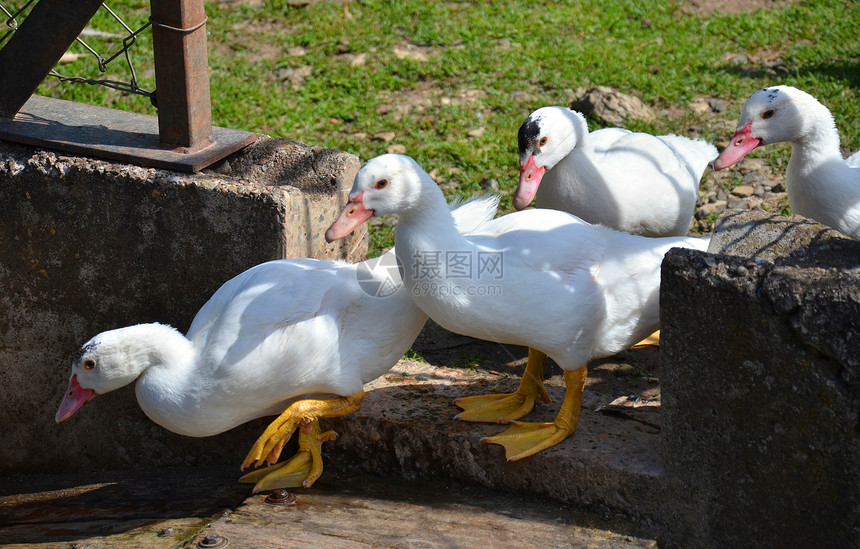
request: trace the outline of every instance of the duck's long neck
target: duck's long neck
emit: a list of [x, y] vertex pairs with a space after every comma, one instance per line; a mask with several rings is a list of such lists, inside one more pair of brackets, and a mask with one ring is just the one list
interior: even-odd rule
[[580, 215], [590, 212], [598, 205], [609, 202], [603, 198], [609, 191], [605, 178], [596, 158], [592, 142], [585, 119], [577, 113], [570, 113], [573, 130], [570, 138], [575, 140], [575, 146], [546, 174], [547, 184], [541, 185], [538, 191], [538, 207], [542, 207], [546, 204], [579, 204]]
[[429, 251], [446, 253], [457, 250], [465, 245], [465, 240], [457, 229], [451, 212], [440, 189], [431, 181], [423, 186], [421, 195], [413, 206], [399, 215], [398, 225], [395, 234], [395, 248], [398, 258], [406, 271], [404, 278], [409, 279], [408, 272], [416, 260], [421, 261]]
[[193, 382], [190, 378], [194, 367], [196, 357], [193, 345], [183, 334], [169, 326], [158, 324], [145, 324], [127, 328], [136, 330], [127, 351], [131, 360], [144, 366], [136, 386], [135, 391], [140, 406], [149, 417], [158, 423], [164, 425], [159, 416], [170, 415], [171, 408], [177, 406]]
[[832, 116], [826, 107], [814, 100], [806, 103], [803, 107], [806, 113], [801, 134], [797, 139], [790, 141], [792, 152], [788, 171], [800, 174], [808, 173], [815, 169], [825, 161], [836, 159], [841, 160], [840, 143], [839, 134]]
[[572, 112], [573, 134], [576, 140], [576, 144], [573, 150], [593, 155], [594, 151], [592, 142], [589, 133], [587, 122], [581, 114], [576, 112]]

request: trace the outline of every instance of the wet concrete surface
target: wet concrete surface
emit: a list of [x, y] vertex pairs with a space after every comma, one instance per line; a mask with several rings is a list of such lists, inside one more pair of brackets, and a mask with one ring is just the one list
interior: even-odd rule
[[608, 512], [594, 513], [550, 500], [474, 487], [443, 479], [435, 483], [387, 479], [357, 471], [345, 471], [330, 467], [320, 481], [309, 489], [295, 491], [296, 504], [283, 506], [266, 503], [267, 494], [248, 496], [249, 487], [237, 484], [234, 468], [210, 467], [123, 471], [86, 475], [39, 476], [0, 480], [0, 546], [8, 548], [75, 548], [79, 549], [196, 547], [205, 546], [204, 539], [226, 539], [228, 548], [291, 548], [300, 545], [340, 548], [379, 547], [475, 547], [482, 543], [497, 547], [521, 547], [529, 545], [548, 547], [629, 548], [656, 547], [653, 533], [625, 517]]

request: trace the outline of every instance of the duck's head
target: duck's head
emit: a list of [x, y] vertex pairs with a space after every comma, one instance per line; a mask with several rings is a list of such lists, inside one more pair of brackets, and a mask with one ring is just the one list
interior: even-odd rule
[[513, 205], [518, 210], [526, 208], [533, 200], [545, 172], [551, 169], [563, 158], [573, 150], [577, 143], [576, 122], [576, 113], [564, 107], [551, 106], [539, 109], [530, 114], [520, 127], [518, 133], [518, 141], [520, 172], [519, 184], [514, 196]]
[[80, 348], [74, 356], [72, 363], [72, 372], [67, 391], [55, 417], [57, 424], [69, 418], [84, 404], [96, 396], [120, 388], [134, 381], [140, 373], [140, 369], [131, 367], [135, 360], [129, 356], [124, 331], [128, 329], [121, 328], [102, 333], [92, 338]]
[[780, 85], [765, 88], [755, 92], [746, 100], [742, 108], [736, 132], [727, 146], [714, 162], [714, 169], [719, 170], [732, 166], [757, 147], [778, 142], [788, 142], [793, 141], [805, 134], [808, 129], [803, 126], [813, 118], [804, 114], [804, 110], [823, 106], [809, 94], [791, 86]]
[[325, 236], [328, 243], [344, 237], [372, 216], [407, 213], [418, 206], [422, 193], [422, 187], [432, 182], [429, 177], [413, 159], [405, 155], [393, 154], [386, 154], [374, 158], [365, 163], [357, 174], [345, 208], [338, 218], [328, 229]]

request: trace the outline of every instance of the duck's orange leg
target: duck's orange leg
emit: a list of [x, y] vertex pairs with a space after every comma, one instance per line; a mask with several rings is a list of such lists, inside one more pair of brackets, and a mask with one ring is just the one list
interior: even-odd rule
[[[351, 413], [359, 408], [366, 393], [361, 391], [354, 395], [325, 400], [307, 399], [293, 402], [277, 419], [271, 423], [253, 445], [242, 464], [242, 470], [252, 465], [259, 466], [266, 462], [270, 465], [276, 463], [286, 443], [297, 428], [301, 428], [299, 439], [299, 452], [288, 462], [274, 467], [283, 468], [282, 475], [292, 477], [298, 475], [303, 462], [308, 461], [307, 472], [300, 483], [289, 486], [309, 486], [321, 475], [322, 465], [320, 450], [322, 442], [333, 440], [338, 435], [333, 431], [321, 432], [318, 423], [319, 418], [341, 416]], [[261, 479], [277, 472], [275, 468], [269, 467], [242, 477], [241, 482], [257, 482]], [[288, 486], [283, 484], [279, 486], [272, 485], [268, 480], [267, 488], [255, 487], [255, 491]]]
[[515, 421], [509, 429], [497, 435], [483, 439], [487, 442], [504, 446], [507, 460], [514, 461], [528, 457], [561, 442], [575, 431], [580, 417], [582, 397], [588, 369], [584, 366], [577, 370], [564, 372], [566, 391], [564, 400], [554, 422], [550, 423], [529, 423]]
[[299, 451], [288, 461], [260, 469], [247, 474], [240, 478], [238, 482], [255, 484], [252, 494], [262, 491], [283, 488], [301, 487], [308, 488], [321, 476], [323, 468], [321, 453], [322, 443], [337, 438], [337, 433], [332, 430], [321, 432], [319, 422], [315, 420], [313, 422], [302, 426], [299, 431], [298, 439]]
[[454, 418], [472, 422], [487, 422], [508, 423], [523, 417], [532, 411], [537, 397], [547, 404], [551, 401], [543, 383], [543, 370], [546, 354], [535, 349], [529, 348], [529, 355], [526, 367], [517, 391], [511, 394], [497, 394], [463, 397], [455, 400], [455, 404], [464, 410]]

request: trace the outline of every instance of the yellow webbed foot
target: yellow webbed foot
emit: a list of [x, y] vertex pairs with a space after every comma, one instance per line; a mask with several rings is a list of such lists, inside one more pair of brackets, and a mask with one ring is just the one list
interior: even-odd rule
[[489, 422], [508, 423], [525, 416], [532, 411], [537, 398], [548, 404], [551, 400], [543, 384], [543, 365], [546, 357], [544, 353], [530, 348], [528, 362], [519, 386], [516, 392], [511, 394], [497, 394], [466, 397], [455, 400], [455, 404], [464, 410], [454, 418], [472, 422]]
[[270, 424], [254, 444], [241, 465], [242, 471], [252, 465], [259, 466], [265, 463], [272, 465], [277, 461], [284, 446], [298, 427], [312, 423], [323, 417], [335, 417], [348, 414], [358, 409], [364, 397], [364, 392], [362, 391], [355, 395], [325, 400], [306, 399], [295, 402], [288, 407], [277, 419]]
[[304, 425], [300, 430], [298, 439], [299, 451], [288, 461], [260, 469], [247, 474], [240, 478], [238, 482], [247, 483], [254, 483], [253, 494], [263, 491], [284, 488], [309, 487], [321, 476], [323, 468], [321, 449], [323, 443], [337, 438], [337, 433], [331, 430], [322, 433], [318, 421]]
[[489, 443], [502, 445], [505, 449], [507, 461], [514, 461], [526, 458], [561, 442], [574, 432], [579, 421], [582, 396], [588, 369], [584, 367], [574, 371], [565, 371], [564, 376], [566, 387], [566, 395], [555, 421], [551, 423], [536, 423], [514, 422], [512, 426], [502, 433], [482, 439]]
[[485, 442], [502, 445], [505, 449], [507, 461], [514, 461], [528, 457], [559, 443], [572, 434], [573, 430], [564, 429], [555, 423], [540, 423], [514, 422], [507, 430], [500, 434], [482, 439]]
[[648, 346], [660, 346], [660, 330], [658, 330], [652, 334], [635, 345], [633, 347]]

